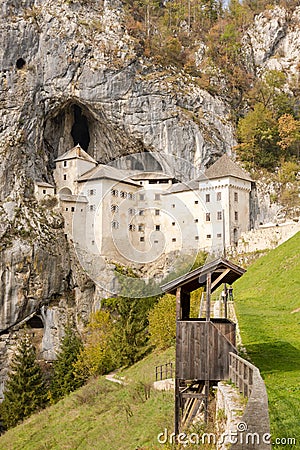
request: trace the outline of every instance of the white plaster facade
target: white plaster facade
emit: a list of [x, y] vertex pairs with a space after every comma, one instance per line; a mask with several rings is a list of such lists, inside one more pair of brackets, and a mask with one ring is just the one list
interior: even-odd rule
[[65, 220], [65, 229], [75, 244], [93, 254], [98, 254], [111, 260], [126, 263], [147, 264], [170, 252], [195, 253], [202, 249], [218, 254], [226, 247], [236, 243], [242, 232], [249, 230], [250, 222], [249, 204], [251, 185], [251, 178], [225, 155], [206, 171], [205, 175], [198, 180], [194, 180], [185, 184], [177, 182], [173, 177], [160, 172], [149, 172], [122, 170], [98, 163], [78, 146], [68, 152], [56, 159], [54, 177], [61, 207]]

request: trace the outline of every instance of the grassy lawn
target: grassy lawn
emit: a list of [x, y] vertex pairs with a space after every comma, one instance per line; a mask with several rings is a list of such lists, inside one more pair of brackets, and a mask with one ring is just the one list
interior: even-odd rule
[[[243, 343], [252, 362], [260, 369], [265, 381], [268, 393], [272, 435], [274, 439], [292, 437], [297, 439], [297, 445], [292, 447], [285, 446], [285, 448], [300, 448], [300, 312], [295, 312], [300, 306], [300, 233], [299, 233], [284, 244], [258, 260], [250, 267], [245, 275], [234, 284], [235, 292], [236, 306]], [[274, 448], [283, 448], [283, 446], [274, 446]]]
[[124, 386], [108, 381], [103, 377], [91, 381], [85, 386], [58, 403], [33, 416], [17, 427], [9, 431], [0, 438], [0, 450], [43, 450], [48, 449], [67, 450], [132, 450], [137, 448], [150, 449], [160, 448], [157, 439], [158, 433], [163, 432], [164, 428], [173, 429], [174, 394], [167, 392], [162, 393], [150, 390], [150, 398], [146, 398], [144, 384], [152, 382], [155, 374], [155, 365], [164, 363], [174, 359], [174, 349], [169, 349], [165, 352], [151, 354], [141, 362], [122, 372], [129, 384]]

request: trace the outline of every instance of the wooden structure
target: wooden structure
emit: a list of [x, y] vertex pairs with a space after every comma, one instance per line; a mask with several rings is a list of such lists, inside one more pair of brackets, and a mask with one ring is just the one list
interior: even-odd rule
[[[205, 419], [207, 419], [209, 387], [212, 382], [216, 382], [228, 377], [230, 352], [236, 353], [235, 324], [226, 318], [211, 318], [210, 305], [211, 293], [224, 283], [229, 285], [242, 276], [245, 270], [225, 259], [220, 258], [194, 270], [162, 286], [164, 292], [176, 295], [176, 361], [175, 384], [175, 435], [179, 434], [180, 429], [189, 425], [200, 406], [203, 402]], [[197, 318], [190, 318], [190, 293], [202, 286], [206, 291], [206, 312], [205, 319]]]

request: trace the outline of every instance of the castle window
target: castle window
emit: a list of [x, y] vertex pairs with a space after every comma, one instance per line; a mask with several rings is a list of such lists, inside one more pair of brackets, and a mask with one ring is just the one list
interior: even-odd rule
[[90, 211], [95, 211], [96, 210], [96, 206], [94, 205], [90, 205], [89, 207]]
[[131, 231], [135, 231], [136, 228], [134, 224], [129, 224], [128, 228], [130, 232]]
[[217, 196], [215, 197], [217, 197], [217, 201], [221, 201], [221, 192], [217, 192]]
[[238, 221], [238, 211], [235, 211], [234, 213], [234, 217], [235, 221]]
[[160, 200], [160, 194], [155, 194], [155, 200]]
[[238, 202], [238, 192], [234, 192], [234, 201], [237, 202]]
[[217, 235], [217, 238], [221, 238], [222, 236], [221, 232], [220, 234], [219, 232]]
[[118, 195], [118, 190], [116, 189], [111, 189], [111, 194], [112, 196], [117, 197]]
[[144, 214], [144, 210], [139, 210], [139, 216], [143, 216]]
[[91, 241], [92, 245], [95, 245], [95, 241], [93, 240]]
[[66, 206], [65, 211], [68, 211], [68, 207], [67, 208]]
[[199, 240], [199, 236], [195, 236], [195, 240]]
[[63, 176], [64, 181], [65, 180], [67, 179], [67, 175], [65, 173]]
[[131, 192], [128, 193], [128, 198], [129, 200], [133, 200], [135, 196], [133, 196], [135, 195]]
[[145, 194], [139, 194], [139, 200], [144, 201], [145, 199]]
[[175, 222], [172, 222], [172, 226], [175, 226]]
[[67, 167], [67, 161], [64, 161], [63, 163], [63, 167]]
[[46, 194], [46, 190], [44, 188], [43, 193], [44, 194]]
[[138, 230], [139, 232], [143, 232], [144, 230], [144, 224], [139, 224], [138, 226]]
[[217, 211], [217, 220], [222, 220], [222, 211]]
[[154, 244], [158, 244], [158, 240], [154, 240]]
[[75, 207], [71, 207], [71, 212], [75, 212]]
[[160, 225], [155, 225], [155, 229], [156, 231], [160, 231]]
[[197, 217], [194, 221], [195, 223], [199, 223], [197, 222], [199, 221]]
[[176, 238], [172, 238], [172, 242], [176, 242]]
[[111, 223], [112, 227], [112, 229], [119, 229], [119, 222], [117, 221], [112, 221], [112, 225]]
[[207, 234], [206, 237], [208, 239], [210, 239], [211, 238], [211, 234]]
[[197, 204], [200, 202], [197, 200], [196, 199], [194, 203]]
[[114, 213], [118, 212], [119, 210], [119, 206], [115, 204], [112, 204], [111, 207], [111, 212]]
[[89, 195], [92, 195], [90, 196], [95, 195], [96, 195], [96, 189], [90, 189], [89, 191]]
[[158, 216], [160, 215], [160, 210], [156, 209], [155, 211], [155, 215]]
[[206, 220], [208, 223], [211, 219], [211, 214], [210, 213], [206, 213]]
[[133, 208], [129, 208], [128, 211], [129, 216], [130, 215], [134, 215], [135, 213], [135, 209]]
[[23, 58], [19, 58], [16, 62], [16, 66], [18, 70], [22, 69], [25, 66], [26, 62]]
[[175, 204], [172, 204], [172, 208], [175, 208]]
[[206, 202], [210, 202], [210, 194], [206, 194], [205, 198], [206, 200]]
[[122, 198], [126, 198], [127, 196], [127, 192], [123, 191], [120, 191], [120, 197]]
[[140, 238], [140, 242], [144, 242], [145, 240], [144, 236], [141, 236]]

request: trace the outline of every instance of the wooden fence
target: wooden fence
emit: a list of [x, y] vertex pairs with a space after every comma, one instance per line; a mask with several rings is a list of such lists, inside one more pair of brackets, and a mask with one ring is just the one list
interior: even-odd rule
[[232, 381], [238, 388], [241, 393], [246, 397], [250, 397], [252, 391], [253, 383], [253, 372], [257, 368], [247, 361], [237, 355], [233, 353], [229, 353], [229, 377]]
[[155, 376], [156, 381], [165, 380], [163, 379], [173, 378], [175, 375], [175, 363], [171, 362], [161, 365], [157, 366], [156, 365], [155, 371], [156, 375]]

